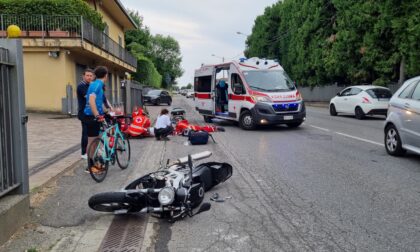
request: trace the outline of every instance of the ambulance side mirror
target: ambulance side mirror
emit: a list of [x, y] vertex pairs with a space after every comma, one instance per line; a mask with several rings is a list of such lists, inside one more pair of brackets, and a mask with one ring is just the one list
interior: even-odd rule
[[234, 94], [238, 95], [243, 94], [243, 86], [239, 83], [235, 83], [234, 82], [233, 87]]

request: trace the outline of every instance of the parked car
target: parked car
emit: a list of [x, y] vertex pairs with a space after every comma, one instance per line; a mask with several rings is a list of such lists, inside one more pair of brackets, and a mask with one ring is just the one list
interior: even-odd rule
[[186, 94], [186, 97], [188, 98], [192, 98], [196, 95], [195, 94], [193, 90], [188, 90]]
[[188, 90], [184, 89], [180, 91], [180, 94], [184, 96], [186, 96], [187, 92], [187, 91]]
[[172, 98], [168, 92], [163, 90], [150, 90], [147, 94], [143, 96], [143, 101], [146, 103], [151, 103], [155, 105], [160, 105], [161, 103], [165, 103], [169, 105], [171, 105], [172, 101]]
[[360, 120], [365, 118], [366, 115], [382, 115], [386, 116], [388, 108], [389, 101], [392, 96], [391, 91], [387, 88], [378, 86], [368, 85], [364, 85], [362, 86], [354, 86], [346, 88], [340, 92], [335, 97], [331, 99], [329, 107], [331, 116], [335, 116], [339, 113], [343, 113], [355, 115], [356, 118]]
[[397, 156], [402, 155], [408, 150], [415, 152], [415, 153], [420, 154], [420, 76], [418, 76], [405, 82], [401, 88], [394, 94], [390, 101], [390, 104], [384, 130], [385, 134], [384, 138], [386, 151], [391, 155]]

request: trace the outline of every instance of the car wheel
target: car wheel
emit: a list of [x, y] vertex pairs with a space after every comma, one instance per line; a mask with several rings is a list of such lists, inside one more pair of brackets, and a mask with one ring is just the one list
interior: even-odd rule
[[171, 106], [172, 101], [170, 99], [167, 104], [169, 105], [167, 106]]
[[247, 130], [252, 130], [256, 128], [256, 124], [254, 119], [250, 111], [243, 111], [240, 116], [239, 125], [242, 129]]
[[398, 131], [394, 125], [390, 125], [386, 127], [385, 132], [385, 147], [388, 154], [395, 156], [400, 156], [404, 155], [406, 151], [402, 147], [402, 142], [400, 137]]
[[337, 112], [334, 104], [331, 104], [330, 107], [330, 115], [333, 116], [337, 116]]
[[355, 108], [355, 117], [359, 120], [361, 120], [365, 118], [365, 114], [361, 108], [361, 106], [360, 108], [359, 106]]
[[156, 99], [154, 103], [154, 105], [160, 105], [160, 99]]

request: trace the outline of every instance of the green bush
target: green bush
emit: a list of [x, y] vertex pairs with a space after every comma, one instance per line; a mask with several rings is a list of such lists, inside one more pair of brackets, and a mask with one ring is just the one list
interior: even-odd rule
[[157, 70], [155, 66], [151, 60], [143, 56], [141, 56], [137, 55], [138, 60], [137, 71], [134, 76], [134, 79], [141, 83], [141, 84], [149, 86], [152, 86], [156, 88], [160, 88], [161, 87], [162, 77]]
[[[6, 14], [27, 16], [34, 15], [78, 15], [82, 16], [88, 20], [96, 27], [101, 30], [104, 30], [105, 24], [102, 20], [102, 16], [92, 8], [83, 0], [0, 0], [0, 14]], [[71, 26], [76, 26], [80, 27], [80, 20], [74, 20], [67, 25], [70, 27], [65, 27], [62, 29], [68, 29], [73, 27]], [[36, 27], [36, 24], [30, 24], [34, 27]]]

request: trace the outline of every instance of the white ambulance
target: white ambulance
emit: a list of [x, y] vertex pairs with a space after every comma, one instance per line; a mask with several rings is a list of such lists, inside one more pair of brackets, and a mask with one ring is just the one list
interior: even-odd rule
[[280, 64], [274, 60], [270, 60], [255, 58], [245, 59], [243, 58], [238, 61], [234, 61], [215, 65], [203, 65], [195, 71], [194, 89], [196, 110], [203, 115], [206, 122], [211, 122], [211, 118], [217, 118], [231, 120], [239, 122], [240, 127], [247, 130], [255, 129], [258, 125], [279, 124], [285, 124], [291, 128], [300, 126], [306, 117], [305, 105], [301, 96], [294, 83], [288, 76]]

